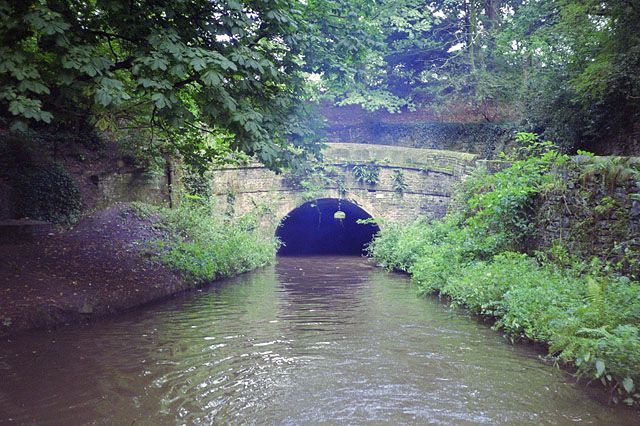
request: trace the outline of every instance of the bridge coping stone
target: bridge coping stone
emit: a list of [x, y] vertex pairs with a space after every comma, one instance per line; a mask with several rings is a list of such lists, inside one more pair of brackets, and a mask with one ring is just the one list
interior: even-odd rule
[[[440, 166], [450, 166], [464, 164], [471, 164], [479, 158], [474, 154], [463, 152], [381, 145], [346, 143], [326, 143], [326, 148], [323, 152], [323, 157], [326, 162], [337, 164], [358, 164], [374, 161], [382, 165], [407, 168], [421, 168], [430, 167], [436, 169]], [[220, 169], [240, 169], [250, 167], [261, 168], [265, 167], [260, 162], [254, 161], [245, 166], [230, 165], [221, 167]]]

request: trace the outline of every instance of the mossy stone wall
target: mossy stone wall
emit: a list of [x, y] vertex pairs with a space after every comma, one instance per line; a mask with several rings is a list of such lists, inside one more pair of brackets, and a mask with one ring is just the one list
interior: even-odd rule
[[545, 194], [540, 197], [536, 211], [537, 232], [535, 246], [539, 249], [550, 249], [555, 245], [560, 245], [566, 248], [568, 254], [584, 258], [595, 256], [614, 265], [626, 273], [637, 276], [640, 272], [640, 189], [634, 179], [615, 180], [615, 176], [609, 178], [601, 173], [585, 174], [586, 166], [578, 157], [561, 174], [566, 187]]
[[98, 194], [97, 207], [104, 207], [119, 202], [130, 202], [137, 201], [159, 205], [169, 205], [171, 196], [171, 193], [167, 176], [162, 174], [151, 174], [143, 172], [126, 172], [122, 173], [112, 173], [101, 176], [96, 180]]

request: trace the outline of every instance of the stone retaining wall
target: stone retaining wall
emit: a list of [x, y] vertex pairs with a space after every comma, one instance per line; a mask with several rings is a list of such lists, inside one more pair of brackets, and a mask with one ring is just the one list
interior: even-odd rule
[[555, 244], [560, 244], [568, 250], [568, 254], [586, 258], [594, 256], [613, 263], [621, 262], [625, 271], [634, 274], [640, 271], [640, 190], [633, 177], [623, 179], [621, 174], [603, 177], [602, 173], [585, 174], [586, 164], [575, 164], [575, 160], [562, 175], [566, 188], [545, 194], [540, 200], [536, 210], [537, 232], [534, 247], [540, 249], [549, 249]]
[[136, 172], [126, 172], [124, 173], [109, 173], [95, 178], [98, 194], [97, 207], [104, 207], [109, 206], [117, 202], [126, 202], [139, 201], [154, 204], [161, 204], [168, 205], [170, 202], [171, 192], [169, 186], [167, 175], [154, 175]]

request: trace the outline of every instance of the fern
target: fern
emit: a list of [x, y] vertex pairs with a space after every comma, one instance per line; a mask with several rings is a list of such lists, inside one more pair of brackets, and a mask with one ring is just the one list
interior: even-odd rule
[[586, 298], [589, 304], [589, 309], [598, 314], [599, 320], [604, 322], [606, 315], [606, 294], [609, 281], [608, 277], [602, 277], [599, 281], [590, 276], [587, 279], [587, 296]]
[[392, 178], [392, 182], [394, 191], [402, 195], [407, 189], [408, 187], [407, 183], [405, 181], [403, 172], [400, 170], [394, 170]]
[[640, 173], [638, 170], [638, 160], [634, 158], [620, 157], [593, 157], [590, 162], [583, 170], [581, 177], [584, 182], [593, 181], [599, 177], [601, 180], [601, 185], [610, 192], [614, 191], [616, 186], [620, 185], [624, 185], [628, 183], [632, 180], [636, 180], [640, 179]]
[[380, 174], [380, 166], [373, 162], [366, 164], [361, 164], [353, 166], [352, 172], [357, 181], [365, 184], [372, 185], [377, 185], [380, 181], [379, 172]]

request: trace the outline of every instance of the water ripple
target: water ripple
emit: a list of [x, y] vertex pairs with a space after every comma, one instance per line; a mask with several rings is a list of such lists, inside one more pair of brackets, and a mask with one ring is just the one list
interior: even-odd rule
[[500, 336], [472, 318], [448, 308], [435, 299], [419, 299], [405, 276], [385, 273], [359, 258], [315, 258], [282, 258], [277, 266], [252, 273], [89, 327], [72, 327], [52, 333], [35, 333], [0, 345], [0, 423], [117, 424], [198, 424], [226, 423], [255, 424], [357, 423], [448, 424], [638, 424], [636, 413], [608, 407], [568, 380], [566, 374], [540, 362], [539, 353], [529, 347], [508, 345]]

